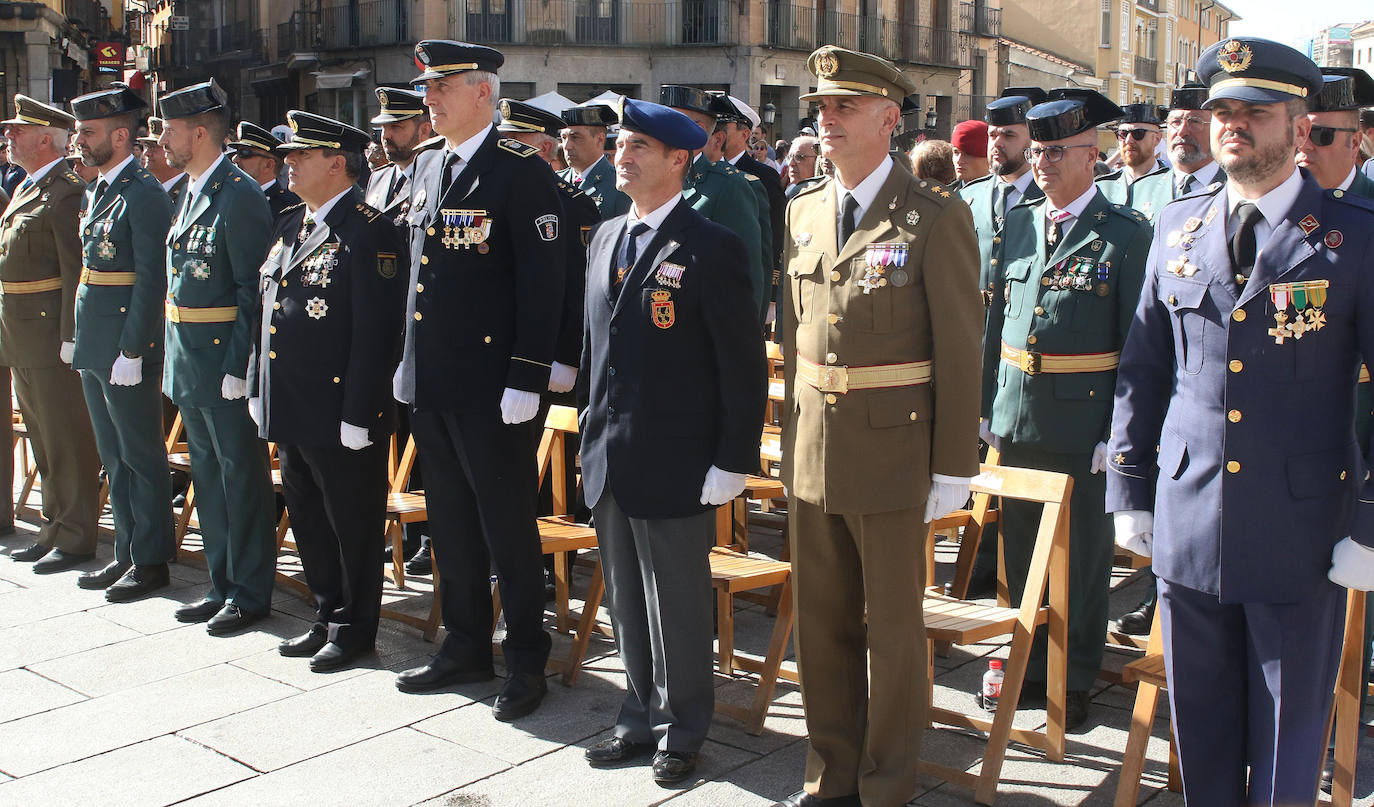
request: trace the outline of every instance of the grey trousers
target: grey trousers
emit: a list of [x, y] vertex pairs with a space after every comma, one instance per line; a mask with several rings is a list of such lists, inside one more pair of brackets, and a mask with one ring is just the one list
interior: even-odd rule
[[617, 648], [626, 672], [626, 696], [617, 720], [616, 735], [632, 743], [655, 743], [661, 751], [697, 752], [705, 741], [714, 710], [712, 595], [708, 554], [714, 537], [714, 513], [710, 511], [694, 516], [672, 519], [633, 519], [623, 513], [607, 489], [593, 508], [601, 559]]

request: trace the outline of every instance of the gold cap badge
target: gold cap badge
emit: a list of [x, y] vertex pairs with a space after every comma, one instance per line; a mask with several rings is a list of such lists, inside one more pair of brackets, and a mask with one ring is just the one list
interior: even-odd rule
[[1228, 73], [1234, 73], [1246, 70], [1249, 66], [1253, 58], [1253, 52], [1249, 45], [1237, 40], [1230, 40], [1219, 49], [1217, 57], [1220, 67]]

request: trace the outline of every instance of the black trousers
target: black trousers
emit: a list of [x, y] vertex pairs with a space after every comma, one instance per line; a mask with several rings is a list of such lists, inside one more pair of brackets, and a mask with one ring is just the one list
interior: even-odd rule
[[342, 446], [301, 446], [278, 443], [284, 493], [306, 579], [317, 604], [316, 624], [326, 627], [331, 641], [348, 650], [373, 646], [377, 634], [383, 583], [383, 567], [376, 562], [377, 549], [384, 534], [387, 490], [387, 444], [380, 440], [356, 452]]
[[432, 552], [439, 575], [443, 618], [448, 634], [439, 654], [468, 665], [490, 664], [493, 615], [489, 582], [491, 569], [495, 568], [507, 629], [502, 650], [510, 673], [543, 673], [552, 641], [544, 629], [544, 581], [541, 545], [536, 521], [537, 475], [533, 424], [504, 425], [496, 407], [478, 412], [440, 412], [412, 409], [411, 421], [425, 475]]

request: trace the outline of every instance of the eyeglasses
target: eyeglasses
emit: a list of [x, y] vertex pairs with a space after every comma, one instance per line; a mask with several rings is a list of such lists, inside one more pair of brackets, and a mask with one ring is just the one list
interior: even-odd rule
[[1323, 147], [1332, 145], [1334, 141], [1337, 132], [1358, 133], [1358, 129], [1339, 127], [1333, 127], [1313, 125], [1309, 137], [1314, 145]]
[[1139, 141], [1143, 140], [1147, 133], [1154, 133], [1154, 130], [1140, 129], [1126, 129], [1118, 128], [1115, 133], [1117, 139], [1123, 141], [1129, 138]]
[[1097, 148], [1091, 144], [1081, 144], [1070, 146], [1029, 147], [1023, 150], [1023, 157], [1031, 163], [1043, 156], [1048, 163], [1057, 163], [1061, 161], [1069, 149], [1076, 148]]
[[1209, 120], [1199, 116], [1183, 116], [1185, 117], [1172, 118], [1167, 121], [1168, 128], [1173, 129], [1177, 129], [1182, 128], [1185, 124], [1189, 126], [1204, 126], [1209, 124]]

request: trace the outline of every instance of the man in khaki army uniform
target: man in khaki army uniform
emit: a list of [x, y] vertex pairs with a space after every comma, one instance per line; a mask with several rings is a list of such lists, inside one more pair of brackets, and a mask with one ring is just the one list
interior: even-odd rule
[[[1116, 366], [1140, 291], [1152, 231], [1143, 213], [1109, 201], [1093, 179], [1096, 127], [1120, 117], [1122, 109], [1091, 90], [1051, 90], [1048, 101], [1026, 112], [1031, 142], [1027, 155], [1046, 198], [1010, 210], [995, 266], [995, 305], [990, 309], [984, 351], [984, 416], [1004, 464], [1072, 475], [1066, 728], [1075, 729], [1087, 719], [1089, 691], [1101, 666], [1113, 545], [1111, 526], [1104, 509], [1106, 453]], [[1013, 601], [1019, 600], [1026, 581], [1041, 513], [1037, 503], [1002, 501], [1003, 552]], [[1034, 703], [1046, 685], [1045, 641], [1034, 643], [1022, 701]]]
[[900, 115], [899, 100], [916, 90], [911, 80], [885, 59], [828, 46], [812, 54], [807, 65], [818, 77], [818, 90], [802, 99], [818, 103], [822, 154], [835, 165], [836, 176], [799, 192], [788, 207], [782, 329], [790, 412], [784, 429], [782, 475], [788, 490], [796, 621], [796, 645], [810, 745], [805, 786], [782, 805], [899, 805], [909, 800], [916, 785], [920, 733], [926, 721], [929, 686], [922, 612], [925, 524], [963, 505], [977, 469], [978, 354], [984, 314], [977, 288], [979, 257], [970, 211], [954, 192], [898, 169], [887, 151]]
[[28, 430], [42, 484], [42, 509], [45, 521], [34, 544], [11, 554], [14, 559], [34, 563], [36, 574], [66, 570], [94, 557], [97, 538], [97, 490], [100, 465], [79, 376], [71, 368], [75, 335], [75, 294], [81, 271], [81, 241], [78, 235], [78, 216], [85, 185], [65, 164], [67, 136], [75, 121], [70, 115], [23, 95], [15, 94], [16, 116], [3, 122], [5, 136], [11, 139], [13, 158], [28, 172], [0, 219], [0, 362], [12, 369], [14, 390]]

